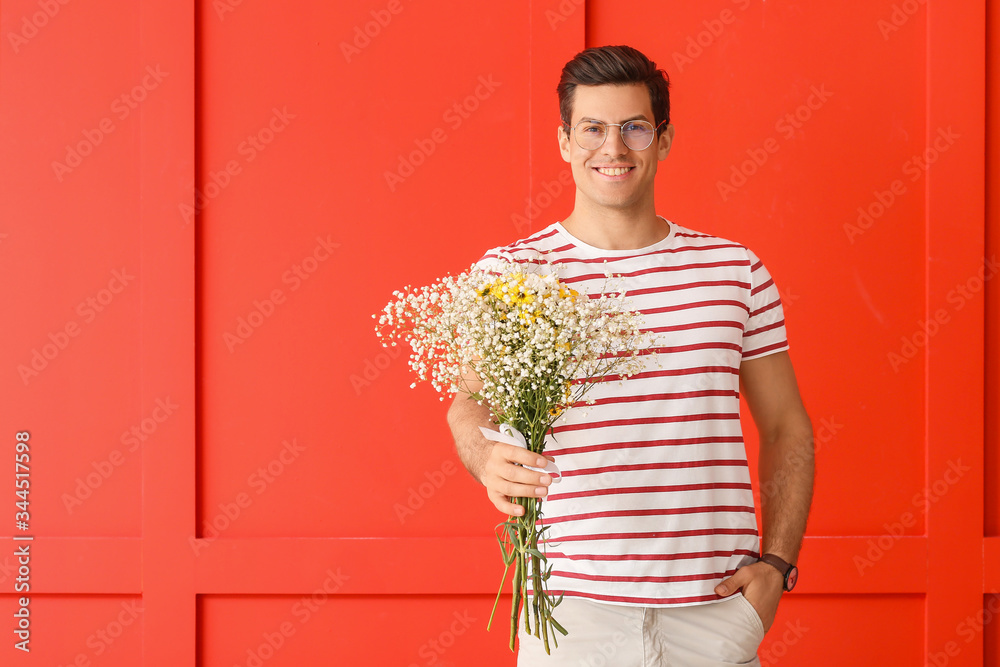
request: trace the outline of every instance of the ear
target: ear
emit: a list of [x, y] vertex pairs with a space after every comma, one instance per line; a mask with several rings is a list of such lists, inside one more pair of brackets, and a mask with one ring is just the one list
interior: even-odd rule
[[561, 155], [563, 159], [567, 163], [571, 161], [571, 157], [570, 136], [565, 125], [560, 124], [557, 129], [558, 141]]
[[665, 160], [670, 151], [675, 131], [673, 124], [668, 124], [665, 129], [658, 138], [657, 145], [657, 152], [659, 161]]

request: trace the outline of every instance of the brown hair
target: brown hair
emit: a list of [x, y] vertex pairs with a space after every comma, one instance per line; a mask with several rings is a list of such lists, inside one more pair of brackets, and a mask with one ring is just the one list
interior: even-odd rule
[[649, 91], [651, 104], [654, 115], [654, 125], [658, 127], [658, 134], [662, 132], [661, 122], [669, 123], [669, 77], [665, 71], [657, 68], [656, 64], [638, 50], [628, 46], [622, 45], [589, 48], [577, 54], [563, 68], [557, 89], [561, 119], [567, 125], [571, 122], [574, 93], [577, 85], [614, 85], [645, 84]]

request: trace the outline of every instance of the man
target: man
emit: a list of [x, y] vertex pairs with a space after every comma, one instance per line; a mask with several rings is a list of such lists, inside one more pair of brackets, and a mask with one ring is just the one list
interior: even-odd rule
[[[521, 513], [511, 497], [542, 497], [552, 596], [565, 595], [553, 615], [569, 632], [547, 656], [540, 640], [520, 630], [518, 665], [760, 665], [755, 652], [774, 619], [782, 592], [794, 586], [797, 560], [812, 495], [813, 463], [812, 427], [801, 401], [790, 361], [779, 292], [760, 260], [747, 247], [684, 227], [656, 215], [653, 186], [658, 162], [667, 158], [675, 131], [670, 122], [667, 74], [634, 48], [617, 46], [584, 50], [565, 65], [558, 88], [562, 124], [558, 130], [559, 150], [571, 168], [577, 191], [572, 214], [526, 239], [487, 253], [480, 262], [509, 261], [553, 271], [577, 290], [593, 293], [603, 286], [605, 269], [623, 276], [632, 308], [642, 312], [644, 330], [655, 336], [644, 372], [623, 382], [600, 382], [588, 395], [595, 405], [568, 410], [547, 438], [545, 454], [557, 463], [562, 475], [554, 487], [551, 476], [522, 466], [545, 467], [545, 460], [523, 449], [483, 438], [478, 426], [493, 427], [488, 408], [459, 393], [447, 414], [460, 458], [503, 515]], [[759, 481], [762, 490], [763, 550], [756, 526], [753, 496], [739, 418], [739, 393], [742, 388], [760, 436]]]

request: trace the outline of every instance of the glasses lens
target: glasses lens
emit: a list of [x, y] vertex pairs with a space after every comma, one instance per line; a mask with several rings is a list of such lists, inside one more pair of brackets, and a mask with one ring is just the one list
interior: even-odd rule
[[623, 140], [628, 147], [633, 150], [643, 150], [649, 146], [652, 142], [654, 131], [652, 124], [644, 121], [631, 121], [624, 124], [621, 129]]
[[606, 134], [606, 127], [603, 123], [588, 121], [582, 121], [575, 126], [575, 135], [579, 146], [586, 150], [594, 150], [601, 146], [604, 142]]

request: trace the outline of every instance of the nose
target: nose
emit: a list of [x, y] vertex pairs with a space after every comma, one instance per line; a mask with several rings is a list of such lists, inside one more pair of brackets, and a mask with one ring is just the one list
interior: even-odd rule
[[611, 156], [619, 156], [624, 155], [630, 150], [624, 142], [622, 134], [621, 127], [616, 125], [609, 125], [607, 128], [607, 135], [604, 143], [601, 147], [602, 153]]

